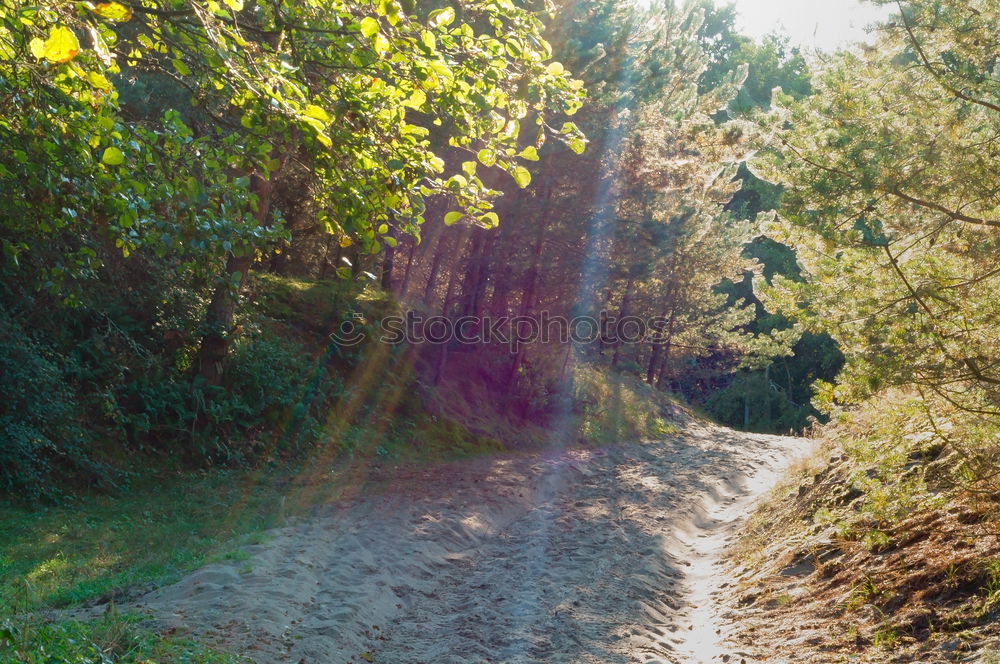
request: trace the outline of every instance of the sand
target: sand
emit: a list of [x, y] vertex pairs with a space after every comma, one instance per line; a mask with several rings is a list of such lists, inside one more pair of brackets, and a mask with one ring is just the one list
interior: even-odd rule
[[750, 507], [794, 457], [807, 452], [811, 443], [802, 439], [746, 434], [692, 421], [680, 433], [660, 441], [481, 458], [399, 472], [381, 488], [324, 506], [312, 516], [271, 532], [262, 544], [245, 547], [245, 559], [205, 566], [172, 586], [160, 588], [123, 608], [148, 613], [159, 628], [184, 631], [262, 664], [285, 662], [415, 664], [562, 662], [587, 663], [664, 662], [691, 664], [741, 660], [744, 654], [727, 651], [722, 642], [729, 632], [716, 607], [729, 582], [718, 561]]

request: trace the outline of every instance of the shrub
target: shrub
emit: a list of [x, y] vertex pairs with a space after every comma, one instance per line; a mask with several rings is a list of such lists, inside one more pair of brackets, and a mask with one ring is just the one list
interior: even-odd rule
[[[315, 438], [319, 432], [318, 411], [339, 395], [342, 389], [338, 378], [330, 373], [328, 353], [313, 359], [300, 344], [266, 335], [244, 337], [234, 345], [225, 387], [221, 388], [206, 387], [195, 381], [192, 394], [195, 401], [195, 417], [200, 426], [195, 440], [196, 451], [220, 461], [249, 459], [279, 451], [294, 451]], [[266, 430], [267, 440], [261, 440], [254, 436]]]
[[65, 375], [65, 359], [39, 344], [4, 311], [0, 309], [0, 392], [0, 489], [21, 495], [31, 500], [54, 497], [59, 493], [52, 476], [78, 474], [100, 479], [105, 475], [87, 454], [87, 440], [80, 425], [80, 407]]

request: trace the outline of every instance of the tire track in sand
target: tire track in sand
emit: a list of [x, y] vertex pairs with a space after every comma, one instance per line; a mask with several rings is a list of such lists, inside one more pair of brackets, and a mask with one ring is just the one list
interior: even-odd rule
[[659, 441], [484, 458], [397, 473], [384, 488], [321, 508], [313, 517], [274, 531], [269, 542], [246, 548], [249, 560], [208, 565], [173, 585], [156, 590], [126, 607], [150, 614], [160, 627], [189, 630], [200, 638], [264, 664], [283, 662], [330, 664], [371, 661], [381, 664], [560, 663], [695, 663], [722, 661], [724, 629], [715, 612], [713, 596], [725, 590], [717, 559], [750, 506], [794, 456], [810, 447], [803, 439], [746, 434], [692, 421], [679, 434]]

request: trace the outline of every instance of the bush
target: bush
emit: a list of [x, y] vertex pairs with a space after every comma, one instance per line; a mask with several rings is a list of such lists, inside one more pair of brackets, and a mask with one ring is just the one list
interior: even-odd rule
[[101, 479], [105, 473], [89, 458], [86, 438], [80, 424], [80, 406], [66, 378], [65, 359], [34, 340], [4, 310], [0, 309], [0, 403], [0, 489], [34, 500], [59, 494], [53, 476], [76, 474]]
[[[195, 381], [193, 392], [195, 403], [195, 421], [201, 425], [195, 440], [197, 452], [207, 455], [218, 461], [231, 461], [255, 458], [277, 452], [294, 452], [318, 436], [320, 423], [317, 417], [320, 408], [338, 396], [342, 389], [338, 378], [330, 374], [327, 353], [313, 360], [302, 345], [272, 336], [258, 335], [241, 339], [234, 345], [225, 386], [221, 388], [206, 387]], [[267, 439], [261, 440], [257, 434], [265, 434]]]
[[801, 431], [808, 423], [808, 418], [821, 415], [809, 404], [797, 404], [791, 400], [787, 391], [768, 381], [764, 372], [739, 372], [730, 384], [710, 395], [703, 404], [705, 411], [718, 422], [730, 427], [758, 432], [786, 434], [790, 431]]

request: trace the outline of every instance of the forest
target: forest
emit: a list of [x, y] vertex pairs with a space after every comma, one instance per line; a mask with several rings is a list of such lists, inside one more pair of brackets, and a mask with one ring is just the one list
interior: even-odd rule
[[[804, 50], [779, 31], [757, 38], [740, 32], [737, 5], [703, 0], [54, 0], [42, 3], [0, 0], [0, 545], [0, 662], [223, 662], [233, 648], [212, 645], [197, 628], [181, 640], [114, 609], [95, 621], [73, 611], [117, 606], [242, 550], [291, 518], [306, 518], [351, 481], [362, 496], [391, 474], [457, 463], [616, 448], [622, 442], [685, 439], [702, 425], [747, 442], [737, 460], [762, 441], [809, 440], [813, 456], [793, 464], [739, 531], [736, 560], [749, 571], [809, 558], [809, 575], [781, 573], [802, 587], [767, 586], [746, 603], [761, 648], [761, 629], [811, 620], [842, 625], [786, 661], [998, 661], [985, 644], [1000, 637], [1000, 521], [1000, 265], [1000, 3], [996, 0], [871, 0], [889, 17], [869, 28], [867, 43], [830, 52]], [[391, 656], [361, 645], [289, 661], [423, 662], [430, 651]], [[588, 660], [490, 651], [475, 661], [637, 661], [591, 649]], [[770, 642], [779, 652], [795, 639], [774, 627]], [[836, 609], [796, 599], [805, 587]], [[866, 626], [852, 632], [844, 625], [863, 613]], [[680, 662], [711, 661], [692, 648]]]

